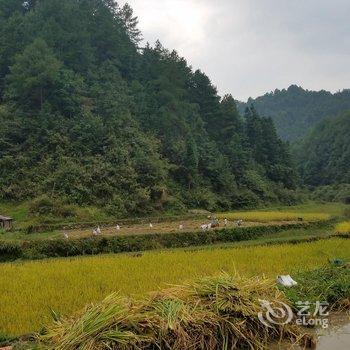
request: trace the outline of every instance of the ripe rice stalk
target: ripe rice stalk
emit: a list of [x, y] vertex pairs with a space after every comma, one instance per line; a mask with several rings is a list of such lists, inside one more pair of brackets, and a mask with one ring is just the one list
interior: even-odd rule
[[281, 221], [297, 221], [301, 219], [305, 221], [316, 221], [327, 220], [331, 217], [329, 214], [321, 213], [301, 213], [281, 211], [249, 211], [245, 212], [235, 212], [219, 213], [215, 216], [219, 219], [227, 218], [229, 220], [240, 220], [260, 222]]
[[40, 339], [53, 348], [58, 350], [93, 349], [170, 349], [175, 350], [196, 349], [232, 349], [239, 348], [264, 349], [269, 342], [282, 339], [300, 342], [310, 339], [300, 328], [292, 324], [267, 326], [258, 320], [258, 314], [261, 309], [260, 299], [265, 299], [271, 302], [287, 302], [285, 297], [270, 280], [263, 278], [253, 278], [249, 279], [222, 274], [218, 276], [206, 278], [151, 294], [146, 299], [136, 302], [124, 299], [115, 294], [107, 298], [99, 304], [91, 306], [78, 316], [59, 320], [55, 322]]
[[350, 221], [344, 221], [346, 222], [342, 222], [336, 225], [335, 230], [336, 233], [341, 235], [350, 234]]
[[[338, 258], [344, 261], [349, 261], [350, 239], [334, 238], [325, 240], [295, 244], [284, 244], [269, 246], [259, 246], [214, 248], [189, 251], [178, 250], [146, 253], [138, 259], [125, 255], [104, 255], [63, 259], [55, 259], [36, 261], [27, 261], [19, 263], [4, 263], [0, 265], [0, 327], [4, 333], [15, 336], [36, 332], [51, 320], [50, 309], [55, 310], [58, 314], [67, 315], [75, 313], [84, 306], [102, 299], [107, 295], [114, 292], [117, 285], [121, 295], [130, 295], [141, 298], [151, 291], [170, 283], [175, 284], [195, 276], [217, 275], [222, 270], [234, 275], [236, 271], [246, 277], [264, 274], [270, 278], [283, 274], [295, 275], [302, 271], [308, 271], [324, 265], [330, 259]], [[250, 280], [246, 282], [248, 289], [255, 282]], [[264, 283], [259, 283], [254, 289], [262, 288]], [[177, 294], [183, 286], [175, 288]], [[240, 288], [246, 286], [241, 283]], [[29, 284], [33, 288], [26, 288]]]
[[137, 311], [137, 307], [134, 307], [129, 300], [122, 298], [117, 294], [112, 294], [100, 303], [95, 305], [91, 305], [84, 309], [78, 317], [68, 318], [61, 318], [55, 321], [53, 325], [41, 339], [53, 341], [54, 344], [53, 349], [61, 350], [68, 349], [80, 349], [84, 350], [97, 349], [109, 349], [111, 344], [119, 346], [119, 348], [128, 348], [131, 344], [134, 349], [138, 349], [141, 343], [148, 340], [147, 335], [143, 335], [137, 334], [140, 323], [140, 316]]

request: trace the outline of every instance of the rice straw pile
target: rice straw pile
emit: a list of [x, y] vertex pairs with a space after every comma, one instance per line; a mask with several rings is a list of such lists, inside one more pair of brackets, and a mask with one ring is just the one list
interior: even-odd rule
[[74, 317], [57, 318], [52, 325], [45, 330], [45, 334], [38, 337], [48, 348], [59, 350], [146, 349], [234, 349], [238, 348], [265, 349], [270, 342], [283, 339], [305, 345], [311, 342], [312, 338], [292, 323], [285, 325], [272, 324], [270, 328], [259, 321], [258, 314], [261, 309], [261, 299], [275, 303], [282, 302], [289, 304], [283, 293], [276, 287], [272, 281], [265, 278], [244, 278], [223, 274], [218, 276], [203, 279], [180, 286], [176, 286], [150, 295], [144, 300], [139, 301], [123, 298], [117, 294], [112, 294], [100, 303], [91, 305]]

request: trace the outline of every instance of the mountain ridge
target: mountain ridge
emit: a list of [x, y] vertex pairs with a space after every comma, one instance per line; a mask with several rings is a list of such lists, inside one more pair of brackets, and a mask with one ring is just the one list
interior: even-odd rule
[[277, 89], [256, 98], [250, 98], [245, 102], [236, 102], [241, 113], [248, 106], [253, 105], [261, 115], [271, 117], [275, 124], [279, 135], [286, 141], [294, 142], [300, 139], [314, 126], [324, 118], [336, 116], [340, 113], [350, 109], [350, 89], [346, 88], [340, 91], [333, 93], [323, 89], [318, 91], [305, 89], [296, 85], [292, 85], [285, 89]]

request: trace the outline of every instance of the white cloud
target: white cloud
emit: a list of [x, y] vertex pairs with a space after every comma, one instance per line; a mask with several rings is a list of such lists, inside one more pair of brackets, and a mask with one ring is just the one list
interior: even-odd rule
[[235, 97], [241, 99], [259, 95], [277, 88], [283, 88], [295, 83], [310, 89], [328, 89], [333, 91], [350, 87], [350, 71], [348, 67], [350, 56], [350, 31], [348, 23], [350, 16], [350, 1], [344, 0], [221, 0], [128, 0], [129, 4], [134, 8], [135, 14], [139, 16], [140, 26], [146, 40], [153, 44], [157, 38], [169, 49], [176, 49], [195, 69], [199, 68], [207, 73], [222, 94], [229, 92]]

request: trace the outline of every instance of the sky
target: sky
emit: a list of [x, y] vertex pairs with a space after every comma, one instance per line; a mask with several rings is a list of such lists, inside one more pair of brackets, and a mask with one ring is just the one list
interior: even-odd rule
[[153, 45], [158, 38], [165, 48], [177, 50], [194, 69], [200, 69], [206, 73], [217, 87], [220, 94], [231, 93], [233, 97], [242, 101], [250, 97], [256, 97], [276, 89], [286, 88], [292, 84], [296, 84], [310, 90], [328, 90], [333, 92], [350, 87], [350, 0], [128, 0], [139, 20], [139, 27], [143, 33], [144, 41]]

